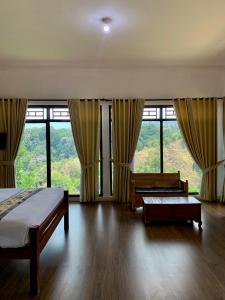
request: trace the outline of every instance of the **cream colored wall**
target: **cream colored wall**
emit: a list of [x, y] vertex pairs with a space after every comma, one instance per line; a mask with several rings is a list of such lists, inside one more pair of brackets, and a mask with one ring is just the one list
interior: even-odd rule
[[224, 93], [224, 78], [225, 70], [216, 68], [163, 68], [139, 69], [89, 69], [59, 68], [35, 67], [25, 68], [20, 67], [16, 68], [10, 68], [6, 69], [0, 68], [0, 97], [24, 97], [36, 99], [62, 99], [72, 97], [77, 97], [81, 98], [90, 97], [110, 98], [119, 97], [124, 98], [128, 97], [159, 98], [217, 96], [222, 96]]
[[[222, 124], [223, 120], [223, 104], [222, 100], [219, 100], [218, 102], [217, 117], [217, 139], [218, 143], [217, 153], [218, 161], [223, 160], [225, 157], [225, 153], [223, 143], [223, 128]], [[222, 193], [222, 189], [224, 178], [224, 173], [225, 175], [224, 169], [224, 165], [222, 165], [218, 167], [217, 172], [217, 194], [220, 199]]]

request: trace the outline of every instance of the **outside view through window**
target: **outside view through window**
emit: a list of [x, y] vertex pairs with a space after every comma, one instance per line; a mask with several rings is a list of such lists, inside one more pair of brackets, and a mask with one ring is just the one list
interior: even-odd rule
[[[52, 187], [62, 187], [68, 189], [70, 194], [80, 194], [80, 177], [81, 173], [79, 160], [75, 148], [69, 117], [68, 108], [29, 108], [27, 114], [27, 119], [16, 162], [16, 176], [17, 186], [22, 188], [33, 187], [46, 187], [48, 181], [48, 185]], [[154, 107], [149, 108], [145, 107], [142, 124], [134, 159], [134, 172], [175, 172], [180, 171], [182, 179], [189, 181], [189, 192], [199, 192], [201, 181], [201, 172], [193, 160], [185, 144], [178, 126], [173, 108], [171, 107], [164, 108]], [[48, 154], [46, 149], [49, 149]]]
[[[172, 107], [166, 116], [166, 113], [157, 108], [158, 111], [154, 112], [154, 108], [149, 111], [147, 116], [147, 109], [145, 109], [139, 138], [134, 159], [134, 172], [160, 172], [160, 162], [161, 158], [163, 162], [163, 172], [176, 172], [179, 170], [181, 174], [181, 179], [189, 181], [189, 192], [199, 192], [201, 183], [201, 172], [200, 170], [193, 160], [185, 144], [176, 120], [174, 113]], [[162, 158], [160, 156], [160, 121], [157, 121], [161, 118], [162, 133], [161, 137], [162, 141]]]
[[80, 173], [81, 175], [80, 163], [76, 152], [70, 123], [68, 122], [59, 123], [55, 122], [51, 122], [51, 128], [50, 126], [51, 136], [51, 187], [63, 187], [68, 189], [70, 194], [80, 194]]
[[47, 177], [46, 170], [47, 166], [46, 155], [46, 135], [45, 124], [40, 123], [38, 124], [26, 124], [16, 161], [16, 178], [17, 186], [25, 188], [32, 187], [47, 187]]
[[141, 173], [141, 172], [146, 173], [160, 173], [160, 121], [146, 121], [148, 122], [143, 121], [142, 124], [138, 142], [135, 154], [134, 161], [134, 172]]
[[[46, 143], [48, 142], [50, 146], [51, 164], [51, 187], [62, 187], [69, 190], [69, 194], [80, 194], [80, 163], [75, 149], [70, 122], [63, 122], [62, 119], [69, 120], [68, 109], [51, 109], [51, 119], [53, 120], [48, 123], [50, 130], [50, 141], [46, 138], [47, 118], [46, 108], [34, 115], [33, 114], [34, 109], [28, 109], [27, 118], [28, 122], [31, 120], [36, 123], [26, 123], [16, 162], [16, 182], [18, 187], [26, 188], [29, 187], [47, 187], [47, 158]], [[60, 122], [54, 122], [54, 119], [60, 120]], [[59, 110], [61, 111], [61, 115], [59, 115]], [[40, 120], [44, 120], [46, 122], [41, 122]]]

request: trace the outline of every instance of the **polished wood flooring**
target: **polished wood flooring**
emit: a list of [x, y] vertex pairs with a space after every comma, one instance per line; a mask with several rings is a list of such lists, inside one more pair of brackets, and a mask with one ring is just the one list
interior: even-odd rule
[[218, 300], [225, 299], [225, 206], [209, 204], [203, 204], [203, 232], [198, 231], [197, 224], [156, 224], [147, 227], [143, 225], [141, 209], [133, 212], [124, 206], [107, 203], [92, 205], [70, 204], [70, 228], [68, 236], [64, 236], [63, 222], [61, 222], [41, 255], [41, 293], [33, 299], [29, 294], [29, 266], [27, 261], [0, 261], [0, 299], [29, 299], [102, 300], [138, 300], [151, 299], [156, 300], [160, 299], [175, 300]]

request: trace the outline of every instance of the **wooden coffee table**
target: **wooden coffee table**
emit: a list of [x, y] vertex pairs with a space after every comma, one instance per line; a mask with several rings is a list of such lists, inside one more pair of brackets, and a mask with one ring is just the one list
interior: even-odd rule
[[187, 197], [143, 197], [143, 220], [146, 225], [153, 221], [166, 221], [164, 220], [177, 221], [189, 220], [197, 222], [200, 230], [202, 225], [201, 216], [201, 202], [193, 197], [189, 196]]

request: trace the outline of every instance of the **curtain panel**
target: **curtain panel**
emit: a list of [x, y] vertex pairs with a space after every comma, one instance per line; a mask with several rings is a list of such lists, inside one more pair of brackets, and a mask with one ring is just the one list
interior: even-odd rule
[[15, 161], [17, 154], [19, 146], [25, 123], [26, 114], [27, 106], [27, 99], [0, 99], [0, 133], [6, 133], [6, 146], [4, 149], [0, 149], [0, 188], [15, 188]]
[[144, 100], [132, 99], [126, 100], [114, 99], [112, 103], [112, 133], [113, 155], [113, 196], [115, 202], [126, 203], [130, 202], [130, 165], [133, 159], [140, 131], [144, 106]]
[[177, 120], [187, 146], [193, 158], [203, 173], [200, 195], [200, 199], [208, 201], [216, 201], [216, 177], [217, 157], [217, 98], [207, 98], [205, 99], [175, 99], [173, 102], [177, 117]]
[[99, 189], [99, 180], [98, 171], [100, 139], [100, 100], [95, 99], [93, 100], [87, 99], [83, 100], [74, 100], [70, 99], [72, 100], [68, 100], [68, 105], [70, 114], [72, 130], [75, 144], [81, 166], [81, 178], [80, 201], [83, 202], [93, 202], [98, 199]]
[[[225, 99], [223, 99], [223, 138], [224, 150], [225, 148]], [[221, 202], [225, 203], [225, 175], [224, 177], [223, 188]]]

